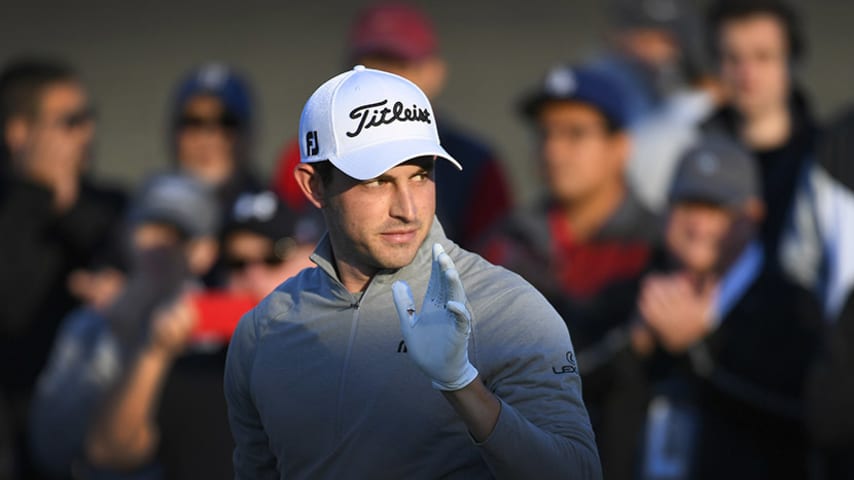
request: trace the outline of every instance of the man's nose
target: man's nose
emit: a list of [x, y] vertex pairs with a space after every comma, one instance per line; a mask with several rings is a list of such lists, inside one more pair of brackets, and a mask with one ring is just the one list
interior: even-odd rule
[[390, 216], [407, 222], [415, 220], [417, 210], [413, 196], [413, 192], [411, 188], [405, 184], [396, 186], [394, 196], [393, 196], [390, 208]]

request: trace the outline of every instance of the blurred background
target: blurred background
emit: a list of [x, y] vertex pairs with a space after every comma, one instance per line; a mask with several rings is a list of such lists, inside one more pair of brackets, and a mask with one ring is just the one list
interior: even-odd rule
[[431, 98], [442, 144], [466, 168], [459, 174], [446, 162], [436, 162], [437, 216], [448, 238], [525, 278], [553, 305], [568, 327], [605, 478], [610, 480], [769, 479], [854, 479], [854, 152], [854, 51], [850, 39], [854, 2], [762, 0], [549, 0], [230, 2], [205, 1], [57, 2], [0, 0], [0, 147], [0, 479], [137, 479], [232, 478], [234, 444], [226, 411], [224, 371], [242, 368], [225, 357], [240, 316], [307, 266], [325, 230], [323, 212], [310, 205], [291, 173], [300, 159], [298, 124], [302, 107], [317, 86], [356, 63], [406, 76]]
[[[255, 87], [259, 118], [254, 159], [262, 175], [272, 171], [278, 151], [296, 132], [302, 104], [320, 83], [345, 68], [344, 49], [349, 22], [366, 1], [275, 2], [254, 0], [239, 2], [191, 1], [178, 3], [163, 0], [136, 2], [88, 1], [81, 5], [58, 2], [4, 0], [0, 17], [0, 63], [27, 52], [56, 54], [78, 67], [92, 93], [99, 117], [96, 175], [132, 184], [150, 169], [167, 165], [168, 148], [163, 138], [173, 83], [191, 66], [218, 60], [243, 70]], [[600, 0], [578, 0], [570, 2], [475, 0], [464, 2], [415, 2], [434, 19], [442, 52], [448, 63], [450, 76], [437, 107], [495, 145], [510, 172], [514, 189], [522, 201], [530, 196], [535, 182], [529, 130], [515, 112], [518, 100], [554, 62], [584, 59], [601, 51], [610, 17]], [[825, 116], [853, 98], [850, 87], [854, 82], [854, 64], [847, 40], [854, 17], [854, 3], [836, 0], [793, 2], [802, 11], [809, 52], [801, 73], [819, 115]]]

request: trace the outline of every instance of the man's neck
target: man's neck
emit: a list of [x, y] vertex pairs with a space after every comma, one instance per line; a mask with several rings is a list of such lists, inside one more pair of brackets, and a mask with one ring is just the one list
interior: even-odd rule
[[624, 182], [617, 182], [588, 197], [564, 203], [560, 206], [561, 210], [568, 222], [574, 238], [579, 241], [587, 241], [597, 233], [612, 215], [626, 196], [626, 188]]
[[740, 130], [740, 135], [748, 147], [753, 150], [767, 150], [777, 148], [785, 144], [790, 136], [792, 120], [787, 103], [781, 103], [744, 117]]
[[334, 263], [340, 281], [345, 288], [351, 293], [359, 293], [364, 291], [367, 287], [371, 280], [378, 270], [356, 265], [346, 262], [338, 260], [337, 256]]

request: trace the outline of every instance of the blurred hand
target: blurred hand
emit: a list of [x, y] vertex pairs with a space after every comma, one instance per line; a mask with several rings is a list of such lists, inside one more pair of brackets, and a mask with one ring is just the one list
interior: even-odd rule
[[183, 352], [187, 345], [197, 320], [197, 314], [188, 298], [185, 296], [174, 303], [155, 312], [151, 327], [151, 334], [150, 349], [171, 358]]
[[655, 335], [661, 345], [671, 353], [682, 353], [708, 334], [711, 328], [711, 311], [717, 286], [716, 282], [708, 281], [698, 288], [693, 284], [687, 276], [680, 274], [650, 275], [643, 281], [638, 302], [638, 307], [645, 323]]
[[70, 292], [89, 306], [98, 310], [102, 310], [111, 305], [121, 292], [125, 284], [125, 275], [117, 269], [108, 267], [97, 270], [78, 269], [70, 273], [68, 280], [68, 284]]

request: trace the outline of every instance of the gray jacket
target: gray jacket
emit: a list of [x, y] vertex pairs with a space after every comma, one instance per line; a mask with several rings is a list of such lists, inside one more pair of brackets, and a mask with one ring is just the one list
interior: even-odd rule
[[[350, 294], [338, 280], [328, 238], [322, 239], [312, 258], [319, 267], [305, 270], [278, 288], [242, 319], [233, 337], [226, 366], [225, 391], [235, 442], [234, 462], [237, 479], [310, 478], [537, 478], [601, 479], [601, 471], [590, 422], [581, 398], [581, 384], [570, 339], [563, 320], [537, 291], [518, 276], [464, 250], [446, 238], [437, 220], [411, 264], [398, 270], [377, 273], [363, 294]], [[483, 443], [475, 443], [449, 404], [407, 356], [393, 302], [390, 284], [399, 279], [407, 280], [418, 303], [424, 296], [430, 274], [431, 246], [438, 241], [456, 264], [466, 290], [473, 319], [469, 355], [487, 387], [501, 399], [501, 412], [493, 432]]]

